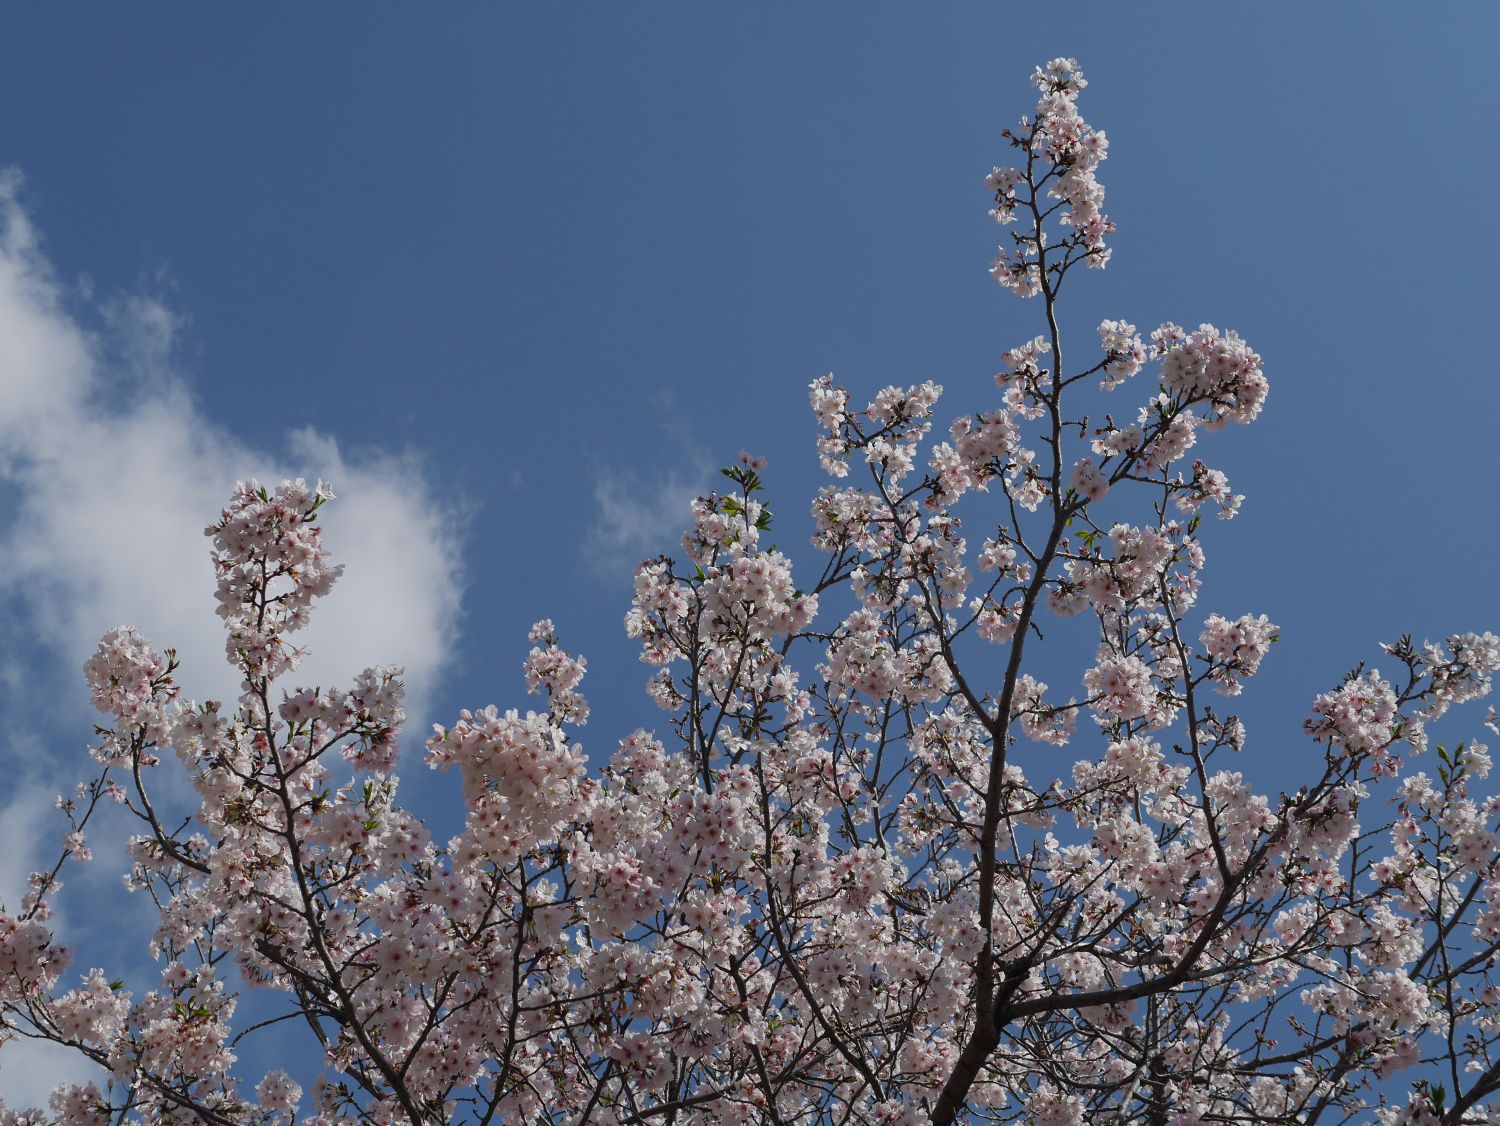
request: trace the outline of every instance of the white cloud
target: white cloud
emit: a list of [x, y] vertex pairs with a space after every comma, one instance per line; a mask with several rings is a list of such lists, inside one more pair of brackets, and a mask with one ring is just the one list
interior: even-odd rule
[[176, 319], [161, 303], [136, 295], [106, 303], [103, 332], [90, 332], [73, 316], [16, 195], [15, 178], [0, 181], [0, 489], [14, 489], [10, 518], [0, 524], [0, 547], [8, 564], [0, 573], [0, 599], [76, 669], [106, 628], [134, 624], [158, 647], [174, 646], [184, 662], [183, 679], [190, 694], [234, 698], [236, 681], [223, 659], [222, 631], [213, 610], [213, 580], [203, 528], [218, 514], [236, 479], [302, 476], [330, 479], [341, 498], [325, 510], [325, 542], [347, 571], [300, 640], [311, 652], [298, 678], [326, 685], [346, 680], [368, 664], [404, 664], [412, 713], [419, 720], [455, 633], [460, 591], [460, 538], [452, 509], [436, 500], [412, 455], [346, 457], [333, 437], [308, 429], [294, 431], [281, 455], [251, 447], [223, 425], [207, 418], [169, 366]]
[[51, 1043], [31, 1040], [18, 1040], [4, 1045], [4, 1065], [0, 1080], [0, 1103], [14, 1109], [46, 1107], [52, 1091], [64, 1083], [77, 1084], [95, 1081], [103, 1088], [103, 1070], [84, 1058], [76, 1050]]
[[39, 866], [41, 861], [36, 849], [36, 842], [47, 837], [56, 826], [51, 793], [32, 785], [22, 785], [12, 792], [0, 824], [0, 904], [11, 906], [18, 904], [28, 889], [26, 881], [28, 873]]
[[[323, 685], [345, 682], [368, 664], [405, 665], [411, 729], [422, 731], [431, 692], [452, 648], [459, 610], [461, 537], [454, 507], [437, 499], [413, 454], [350, 456], [330, 436], [311, 429], [293, 429], [280, 452], [255, 448], [206, 414], [171, 366], [179, 319], [162, 302], [133, 294], [79, 309], [89, 295], [69, 291], [56, 276], [17, 197], [19, 177], [0, 175], [0, 560], [0, 617], [7, 641], [0, 653], [0, 690], [8, 700], [36, 705], [81, 734], [89, 719], [80, 666], [107, 628], [134, 624], [159, 648], [174, 647], [183, 663], [180, 677], [188, 696], [234, 700], [239, 682], [225, 661], [204, 527], [217, 516], [237, 479], [323, 478], [332, 482], [340, 498], [324, 510], [325, 543], [347, 570], [299, 640], [310, 652], [295, 680]], [[79, 737], [58, 748], [44, 744], [45, 721], [9, 708], [0, 756], [8, 781], [0, 811], [0, 903], [15, 908], [28, 871], [54, 859], [63, 824], [51, 796], [72, 786], [87, 764]], [[82, 1074], [76, 1056], [14, 1042], [0, 1056], [0, 1096], [13, 1106], [43, 1105], [51, 1085]]]

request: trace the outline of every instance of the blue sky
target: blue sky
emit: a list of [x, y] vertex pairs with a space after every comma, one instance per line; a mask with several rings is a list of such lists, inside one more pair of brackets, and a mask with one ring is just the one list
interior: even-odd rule
[[[805, 501], [819, 482], [805, 384], [830, 369], [857, 395], [930, 377], [949, 388], [940, 420], [986, 404], [1000, 351], [1036, 334], [1038, 308], [1006, 296], [985, 273], [997, 241], [981, 179], [1006, 154], [999, 132], [1031, 107], [1030, 68], [1059, 53], [1078, 57], [1091, 81], [1082, 110], [1113, 142], [1101, 174], [1119, 230], [1110, 269], [1081, 279], [1065, 317], [1081, 342], [1102, 317], [1235, 327], [1262, 353], [1273, 390], [1263, 420], [1206, 448], [1248, 500], [1239, 520], [1210, 529], [1205, 611], [1269, 613], [1285, 638], [1243, 701], [1259, 769], [1294, 772], [1308, 749], [1296, 727], [1312, 696], [1403, 630], [1427, 637], [1496, 626], [1494, 274], [1500, 237], [1487, 212], [1497, 173], [1494, 7], [1385, 4], [921, 5], [323, 5], [241, 8], [167, 4], [14, 7], [0, 49], [0, 166], [12, 167], [0, 328], [0, 535], [10, 563], [0, 585], [8, 776], [0, 896], [8, 893], [57, 777], [70, 771], [92, 722], [77, 665], [99, 632], [132, 620], [200, 670], [219, 661], [202, 529], [235, 477], [288, 471], [332, 477], [340, 496], [328, 533], [350, 574], [316, 639], [327, 676], [386, 660], [411, 668], [416, 731], [464, 706], [525, 703], [518, 673], [529, 623], [546, 614], [590, 661], [594, 751], [656, 715], [638, 691], [645, 675], [621, 629], [633, 560], [672, 547], [683, 502], [743, 446], [768, 456], [779, 542], [807, 561]], [[405, 772], [425, 805], [457, 797], [413, 764]]]

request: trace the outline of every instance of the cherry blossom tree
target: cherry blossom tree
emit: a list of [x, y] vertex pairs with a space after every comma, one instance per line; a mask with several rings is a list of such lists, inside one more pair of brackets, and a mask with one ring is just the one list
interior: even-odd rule
[[[1059, 300], [1079, 268], [1104, 268], [1112, 230], [1097, 175], [1108, 141], [1078, 113], [1085, 78], [1071, 59], [1036, 70], [1037, 109], [1005, 134], [1014, 161], [986, 181], [1006, 241], [992, 274], [1037, 313], [1040, 332], [1005, 351], [996, 385], [931, 442], [941, 387], [887, 387], [862, 408], [829, 376], [811, 384], [821, 465], [833, 479], [811, 502], [821, 563], [804, 579], [768, 540], [762, 460], [743, 453], [720, 491], [696, 500], [680, 552], [641, 563], [625, 628], [640, 644], [661, 726], [628, 734], [592, 766], [582, 744], [584, 659], [566, 652], [550, 621], [536, 623], [523, 675], [540, 708], [466, 711], [427, 740], [427, 764], [458, 774], [464, 827], [444, 843], [396, 802], [400, 670], [375, 666], [344, 690], [296, 687], [294, 636], [338, 577], [316, 524], [326, 487], [241, 485], [210, 529], [229, 659], [243, 679], [234, 705], [182, 699], [174, 659], [127, 628], [108, 633], [84, 671], [101, 712], [93, 776], [60, 805], [69, 823], [59, 861], [0, 917], [2, 1035], [70, 1045], [96, 1076], [55, 1092], [48, 1110], [6, 1110], [3, 1123], [692, 1123], [1457, 1123], [1500, 1122], [1500, 873], [1496, 872], [1498, 799], [1476, 792], [1491, 763], [1481, 742], [1437, 746], [1428, 729], [1447, 711], [1485, 696], [1500, 655], [1494, 633], [1394, 643], [1310, 703], [1306, 774], [1278, 795], [1257, 793], [1236, 765], [1246, 732], [1231, 708], [1278, 638], [1272, 622], [1200, 610], [1204, 513], [1232, 518], [1242, 498], [1197, 453], [1218, 429], [1255, 421], [1268, 394], [1260, 357], [1234, 331], [1105, 321], [1081, 340], [1063, 335]], [[98, 968], [77, 979], [48, 921], [65, 863], [88, 860], [88, 822], [110, 801], [138, 818], [127, 884], [158, 907], [159, 985], [139, 997]], [[293, 1022], [322, 1055], [261, 1077], [236, 1070], [242, 1040], [282, 1036]], [[1068, 688], [1039, 679], [1038, 638], [1060, 617], [1089, 635]], [[191, 808], [156, 778], [177, 768], [192, 782]]]

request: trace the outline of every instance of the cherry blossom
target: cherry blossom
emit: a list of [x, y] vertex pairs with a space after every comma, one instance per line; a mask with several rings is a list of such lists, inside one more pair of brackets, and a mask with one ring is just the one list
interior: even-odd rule
[[[59, 799], [59, 858], [0, 912], [0, 1058], [22, 1036], [69, 1047], [81, 1068], [41, 1109], [0, 1109], [0, 1123], [418, 1124], [789, 1123], [1465, 1123], [1500, 1122], [1500, 795], [1484, 791], [1492, 756], [1472, 733], [1500, 662], [1500, 637], [1486, 631], [1385, 643], [1341, 680], [1308, 690], [1303, 731], [1249, 732], [1234, 712], [1284, 633], [1254, 607], [1216, 605], [1203, 514], [1234, 515], [1243, 500], [1209, 458], [1219, 429], [1258, 421], [1269, 390], [1261, 357], [1231, 329], [1105, 320], [1076, 343], [1056, 315], [1065, 278], [1108, 263], [1104, 133], [1082, 118], [1080, 64], [1058, 58], [1035, 70], [1036, 109], [1004, 135], [1011, 159], [985, 179], [1006, 243], [992, 272], [1038, 320], [1009, 338], [995, 379], [954, 380], [961, 407], [926, 378], [856, 398], [830, 374], [808, 388], [825, 484], [811, 501], [812, 553], [774, 541], [769, 465], [746, 450], [688, 510], [680, 544], [638, 565], [624, 627], [647, 667], [655, 729], [608, 728], [584, 696], [588, 658], [564, 648], [567, 601], [532, 627], [518, 677], [534, 706], [477, 703], [434, 729], [425, 753], [458, 809], [446, 840], [401, 804], [403, 673], [382, 663], [337, 686], [299, 684], [296, 636], [340, 577], [317, 524], [327, 485], [242, 483], [208, 531], [228, 658], [242, 685], [234, 703], [182, 698], [175, 657], [126, 626], [107, 633], [83, 673], [102, 722], [86, 780]], [[96, 811], [118, 805], [136, 824], [125, 854], [126, 886], [156, 909], [148, 974], [78, 973], [54, 928], [67, 865], [90, 860]], [[286, 1048], [277, 1069], [247, 1070], [255, 1040]], [[1302, 764], [1267, 780], [1265, 745]], [[1103, 420], [1085, 418], [1078, 402], [1111, 404]]]

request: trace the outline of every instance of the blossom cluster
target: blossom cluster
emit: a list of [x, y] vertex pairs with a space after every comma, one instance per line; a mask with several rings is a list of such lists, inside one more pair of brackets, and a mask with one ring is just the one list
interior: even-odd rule
[[[1095, 173], [1108, 154], [1108, 137], [1090, 125], [1078, 113], [1078, 96], [1088, 84], [1076, 60], [1060, 57], [1035, 70], [1032, 81], [1041, 93], [1033, 117], [1023, 118], [1017, 131], [1006, 131], [1012, 145], [1026, 155], [1026, 168], [996, 167], [986, 178], [986, 186], [995, 194], [990, 216], [1003, 225], [1014, 223], [1018, 207], [1034, 211], [1043, 205], [1039, 192], [1064, 204], [1058, 223], [1072, 232], [1064, 246], [1078, 249], [1088, 266], [1102, 268], [1112, 255], [1104, 240], [1116, 227], [1102, 211], [1105, 192]], [[1035, 297], [1048, 282], [1042, 252], [1046, 244], [1040, 233], [1014, 233], [1014, 249], [1001, 248], [991, 272], [997, 281], [1019, 297]], [[1046, 171], [1035, 171], [1040, 161]]]
[[232, 664], [243, 666], [252, 680], [274, 678], [294, 669], [298, 655], [283, 637], [306, 626], [314, 600], [328, 594], [343, 568], [328, 561], [315, 520], [318, 510], [333, 494], [324, 482], [309, 490], [304, 480], [283, 482], [273, 493], [255, 481], [237, 483], [232, 501], [206, 530], [214, 545], [213, 558], [217, 581], [218, 614], [226, 621], [228, 654]]

